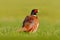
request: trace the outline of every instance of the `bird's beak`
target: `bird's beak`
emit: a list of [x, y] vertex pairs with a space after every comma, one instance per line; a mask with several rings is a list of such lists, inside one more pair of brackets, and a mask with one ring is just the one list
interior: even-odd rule
[[39, 9], [38, 12], [39, 14]]

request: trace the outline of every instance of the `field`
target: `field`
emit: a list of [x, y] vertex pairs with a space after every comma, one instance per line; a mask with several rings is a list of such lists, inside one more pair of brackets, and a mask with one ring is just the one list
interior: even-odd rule
[[[60, 0], [0, 0], [0, 40], [60, 40]], [[39, 18], [39, 22], [40, 24], [38, 29], [36, 33], [30, 33], [20, 32], [20, 33], [16, 31], [17, 29], [21, 28], [22, 24], [22, 23], [24, 19], [27, 15], [30, 15], [32, 9], [34, 9], [35, 8], [39, 9], [39, 13], [37, 15]]]

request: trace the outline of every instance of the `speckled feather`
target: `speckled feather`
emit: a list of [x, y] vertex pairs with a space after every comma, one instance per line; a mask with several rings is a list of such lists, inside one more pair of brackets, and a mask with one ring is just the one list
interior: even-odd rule
[[23, 22], [23, 26], [22, 27], [24, 31], [29, 32], [33, 32], [37, 30], [38, 26], [37, 25], [39, 24], [38, 19], [38, 17], [33, 15], [29, 15], [31, 16], [27, 16]]

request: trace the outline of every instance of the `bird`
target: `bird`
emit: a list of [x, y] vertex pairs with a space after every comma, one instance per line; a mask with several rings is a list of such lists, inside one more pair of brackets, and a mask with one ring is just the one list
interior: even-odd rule
[[36, 32], [38, 28], [39, 24], [39, 22], [37, 14], [39, 12], [38, 9], [34, 9], [32, 10], [30, 15], [26, 16], [23, 22], [22, 28], [17, 31], [22, 32], [20, 31], [28, 32]]

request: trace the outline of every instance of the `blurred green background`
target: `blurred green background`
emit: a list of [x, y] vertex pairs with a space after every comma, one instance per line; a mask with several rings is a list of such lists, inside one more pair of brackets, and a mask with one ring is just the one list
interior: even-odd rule
[[[60, 0], [0, 0], [0, 40], [60, 40]], [[39, 9], [39, 13], [36, 15], [40, 18], [39, 19], [40, 24], [38, 29], [36, 33], [26, 33], [22, 32], [20, 33], [15, 31], [18, 29], [22, 26], [22, 23], [24, 19], [27, 15], [30, 15], [32, 9], [34, 9], [35, 8]]]

